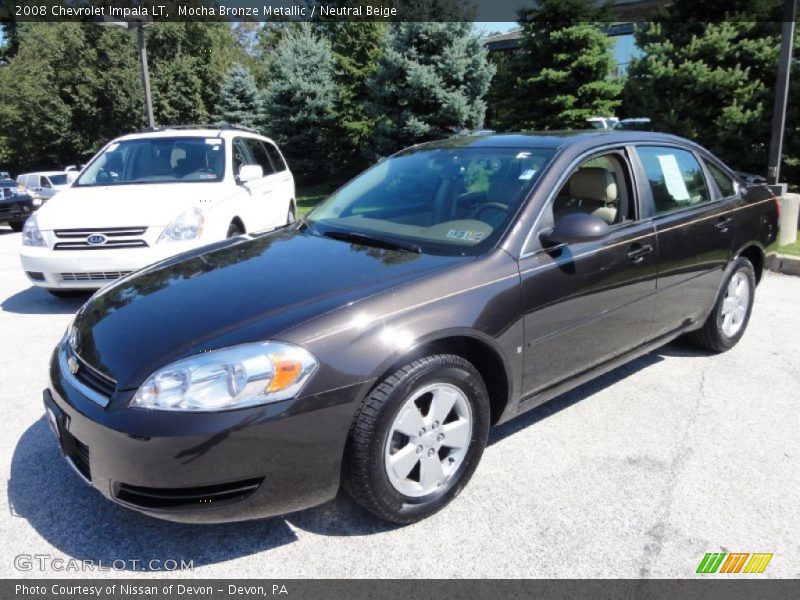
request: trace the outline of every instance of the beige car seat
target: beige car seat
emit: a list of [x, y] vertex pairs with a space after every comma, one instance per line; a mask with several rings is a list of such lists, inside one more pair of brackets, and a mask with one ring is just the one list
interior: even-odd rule
[[604, 168], [596, 167], [584, 167], [575, 172], [569, 180], [569, 193], [571, 197], [580, 201], [581, 212], [588, 212], [603, 219], [610, 225], [616, 221], [619, 205], [618, 187], [611, 172]]

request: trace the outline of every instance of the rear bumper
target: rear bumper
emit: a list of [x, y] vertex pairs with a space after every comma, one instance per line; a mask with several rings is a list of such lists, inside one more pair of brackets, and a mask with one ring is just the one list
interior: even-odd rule
[[96, 289], [129, 273], [159, 261], [203, 245], [203, 242], [192, 241], [171, 243], [141, 248], [121, 248], [105, 250], [53, 250], [49, 248], [23, 246], [20, 251], [20, 258], [23, 269], [33, 285], [53, 289]]
[[55, 417], [61, 451], [76, 471], [102, 495], [121, 505], [158, 518], [182, 522], [211, 523], [252, 519], [283, 514], [319, 504], [333, 498], [338, 491], [342, 457], [349, 429], [356, 407], [356, 388], [347, 388], [310, 397], [234, 411], [200, 414], [174, 413], [126, 408], [126, 404], [133, 392], [116, 392], [105, 408], [85, 397], [61, 371], [55, 352], [50, 373], [50, 387], [43, 393], [46, 411]]

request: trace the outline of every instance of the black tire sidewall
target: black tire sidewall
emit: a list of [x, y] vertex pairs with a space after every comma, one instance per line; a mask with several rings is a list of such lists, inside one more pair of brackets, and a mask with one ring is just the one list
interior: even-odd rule
[[[713, 314], [714, 332], [720, 346], [726, 349], [730, 349], [739, 341], [746, 331], [752, 312], [754, 302], [756, 285], [754, 268], [748, 259], [740, 257], [733, 264], [732, 268], [726, 277], [721, 288]], [[734, 336], [727, 336], [722, 329], [722, 308], [727, 288], [734, 275], [740, 272], [744, 273], [748, 280], [750, 299], [749, 297], [748, 307], [742, 325], [738, 331]]]
[[243, 233], [240, 227], [234, 223], [231, 223], [229, 226], [226, 237], [227, 239], [241, 235]]
[[[392, 513], [404, 520], [415, 521], [438, 511], [458, 495], [472, 476], [482, 455], [489, 429], [489, 402], [485, 386], [479, 374], [469, 363], [458, 364], [447, 356], [438, 356], [435, 360], [412, 372], [395, 387], [379, 416], [369, 451], [369, 475], [377, 501]], [[422, 387], [437, 382], [448, 383], [456, 386], [464, 392], [472, 411], [472, 436], [467, 455], [455, 475], [439, 490], [427, 496], [415, 498], [404, 496], [392, 486], [385, 469], [384, 452], [390, 427], [409, 396]]]

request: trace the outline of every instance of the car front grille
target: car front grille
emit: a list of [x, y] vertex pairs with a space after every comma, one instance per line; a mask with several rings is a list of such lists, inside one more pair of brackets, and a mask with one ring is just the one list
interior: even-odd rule
[[[135, 227], [66, 229], [54, 230], [56, 238], [67, 241], [55, 241], [54, 250], [94, 250], [135, 248], [148, 247], [147, 242], [139, 237], [146, 233], [147, 227]], [[88, 238], [93, 235], [101, 235], [105, 237], [105, 241], [100, 244], [90, 244]]]
[[203, 506], [210, 506], [242, 500], [256, 491], [262, 482], [264, 478], [254, 478], [221, 484], [182, 488], [155, 488], [138, 486], [122, 483], [118, 485], [115, 496], [119, 501], [135, 506], [152, 509], [176, 509]]
[[70, 348], [67, 351], [69, 357], [74, 358], [77, 369], [70, 372], [76, 379], [92, 390], [98, 393], [107, 399], [113, 394], [116, 388], [116, 381], [101, 373], [94, 368], [90, 366]]
[[65, 282], [98, 281], [112, 281], [118, 279], [131, 273], [133, 271], [105, 271], [101, 272], [66, 272], [60, 273], [61, 280]]

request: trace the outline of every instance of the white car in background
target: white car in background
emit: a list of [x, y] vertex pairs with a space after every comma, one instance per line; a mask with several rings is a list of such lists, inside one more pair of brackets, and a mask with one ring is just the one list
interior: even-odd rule
[[35, 204], [40, 205], [68, 187], [72, 183], [69, 179], [66, 171], [45, 171], [18, 175], [16, 181], [30, 190], [34, 196]]
[[75, 290], [92, 290], [147, 265], [196, 247], [252, 231], [272, 229], [294, 221], [296, 212], [294, 179], [280, 151], [271, 140], [248, 130], [234, 128], [212, 129], [174, 129], [167, 128], [120, 137], [108, 144], [89, 162], [71, 186], [46, 203], [24, 226], [20, 261], [31, 283], [60, 296]]

